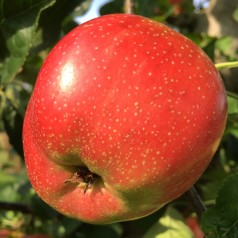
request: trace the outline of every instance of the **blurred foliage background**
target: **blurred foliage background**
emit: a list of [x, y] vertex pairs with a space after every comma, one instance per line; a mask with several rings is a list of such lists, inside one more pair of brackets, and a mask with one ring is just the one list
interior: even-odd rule
[[[196, 184], [195, 187], [208, 210], [202, 213], [201, 218], [192, 198], [187, 193], [150, 216], [138, 220], [102, 226], [91, 225], [65, 217], [53, 210], [36, 195], [29, 182], [25, 169], [22, 145], [22, 125], [25, 111], [39, 70], [43, 61], [56, 42], [79, 23], [75, 19], [86, 13], [92, 5], [93, 1], [85, 0], [0, 0], [0, 117], [0, 237], [24, 238], [28, 237], [49, 238], [89, 238], [93, 237], [114, 238], [197, 238], [208, 237], [238, 238], [238, 232], [238, 99], [238, 68], [227, 68], [220, 70], [227, 92], [229, 112], [225, 133], [219, 148], [207, 170]], [[204, 50], [215, 63], [238, 61], [238, 0], [202, 0], [193, 2], [189, 0], [134, 0], [134, 13], [165, 23], [190, 38]], [[113, 0], [100, 7], [100, 15], [125, 12], [124, 0]]]

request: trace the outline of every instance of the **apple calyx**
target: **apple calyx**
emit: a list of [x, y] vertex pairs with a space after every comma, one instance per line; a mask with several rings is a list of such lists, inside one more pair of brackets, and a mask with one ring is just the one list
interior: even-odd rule
[[75, 184], [85, 184], [84, 190], [84, 194], [86, 193], [89, 188], [91, 188], [94, 182], [99, 179], [99, 175], [96, 174], [92, 172], [85, 166], [80, 166], [77, 171], [73, 174], [73, 176], [65, 181], [65, 183], [70, 183], [68, 182]]

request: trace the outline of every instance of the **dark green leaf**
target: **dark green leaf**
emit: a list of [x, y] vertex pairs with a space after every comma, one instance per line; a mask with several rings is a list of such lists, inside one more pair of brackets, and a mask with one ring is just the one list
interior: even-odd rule
[[36, 195], [32, 197], [31, 203], [30, 207], [34, 214], [44, 219], [52, 219], [57, 216], [58, 212], [49, 206], [42, 200], [37, 196], [39, 195]]
[[120, 224], [115, 224], [98, 226], [94, 226], [87, 224], [83, 224], [85, 225], [81, 227], [80, 232], [85, 238], [90, 237], [105, 238], [114, 237], [112, 238], [117, 238], [121, 237], [122, 230]]
[[100, 14], [103, 15], [117, 13], [123, 13], [124, 1], [122, 0], [115, 0], [113, 1], [112, 1], [108, 3], [107, 3], [100, 8]]
[[[72, 21], [74, 17], [74, 10], [79, 8], [79, 7], [85, 0], [57, 0], [55, 4], [51, 7], [45, 10], [42, 14], [40, 19], [39, 26], [42, 30], [42, 43], [37, 46], [38, 50], [46, 49], [53, 46], [62, 36], [62, 33], [66, 34], [68, 32], [63, 32], [62, 29], [64, 26], [64, 24], [68, 24], [68, 22]], [[71, 30], [71, 28], [69, 28], [65, 27], [65, 29]]]
[[71, 234], [83, 223], [77, 220], [72, 219], [64, 216], [62, 216], [62, 219], [60, 221], [62, 225], [65, 229], [65, 234], [67, 237], [71, 237]]
[[14, 78], [22, 69], [22, 67], [30, 50], [35, 36], [38, 23], [39, 17], [42, 11], [53, 4], [56, 0], [36, 0], [32, 1], [24, 0], [20, 1], [16, 0], [2, 0], [0, 5], [1, 17], [1, 29], [0, 36], [1, 40], [0, 42], [5, 50], [5, 54], [1, 53], [2, 59], [0, 65], [1, 85], [4, 85]]
[[[169, 5], [168, 1], [152, 0], [138, 0], [135, 7], [137, 13], [146, 17], [159, 17], [161, 20], [164, 19], [164, 15], [166, 16], [171, 15], [167, 13], [172, 9], [170, 3]], [[158, 14], [158, 12], [164, 13], [162, 14]]]
[[237, 188], [238, 182], [238, 174], [233, 174], [235, 175], [231, 175], [226, 179], [218, 193], [215, 206], [211, 208], [203, 214], [202, 219], [202, 227], [204, 231], [208, 238], [237, 238], [238, 230], [238, 192]]
[[[232, 134], [228, 136], [227, 135], [226, 139], [223, 144], [224, 144], [224, 147], [227, 159], [230, 161], [230, 165], [234, 167], [236, 161], [237, 164], [238, 162], [238, 142], [237, 137], [236, 137]], [[237, 118], [238, 120], [238, 117]], [[238, 128], [237, 129], [238, 131]]]
[[216, 39], [212, 38], [211, 38], [203, 48], [202, 48], [211, 59], [213, 61], [214, 61], [215, 53], [215, 47]]

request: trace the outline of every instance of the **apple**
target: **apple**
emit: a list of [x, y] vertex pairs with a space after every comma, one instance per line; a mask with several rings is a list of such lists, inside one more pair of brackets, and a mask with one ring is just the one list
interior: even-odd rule
[[197, 218], [195, 217], [189, 216], [191, 217], [186, 218], [186, 222], [189, 227], [192, 231], [195, 237], [196, 238], [204, 238], [204, 234], [202, 230], [201, 229], [200, 225]]
[[6, 238], [10, 237], [10, 236], [12, 232], [11, 230], [5, 229], [1, 229], [0, 232], [0, 238]]
[[135, 219], [151, 214], [189, 189], [199, 178], [210, 162], [218, 146], [224, 130], [227, 113], [226, 95], [222, 81], [212, 62], [198, 46], [177, 32], [162, 24], [140, 16], [123, 14], [111, 14], [94, 19], [77, 27], [60, 40], [48, 55], [39, 73], [25, 116], [23, 134], [25, 161], [30, 181], [38, 194], [46, 203], [67, 216], [90, 223], [103, 224]]

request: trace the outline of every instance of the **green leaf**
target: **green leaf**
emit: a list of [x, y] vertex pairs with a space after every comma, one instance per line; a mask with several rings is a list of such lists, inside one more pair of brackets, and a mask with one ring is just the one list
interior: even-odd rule
[[0, 171], [0, 200], [2, 201], [6, 201], [11, 202], [18, 201], [21, 197], [18, 191], [19, 188], [24, 184], [27, 179], [25, 172], [24, 170], [23, 173], [8, 173], [4, 171]]
[[0, 184], [1, 186], [11, 184], [15, 182], [17, 181], [15, 180], [19, 179], [13, 174], [9, 174], [2, 171], [0, 171]]
[[238, 8], [236, 8], [233, 13], [232, 16], [235, 21], [238, 22]]
[[80, 228], [80, 232], [83, 238], [84, 237], [89, 237], [104, 238], [109, 237], [118, 238], [122, 237], [122, 228], [120, 223], [117, 223], [113, 224], [97, 226], [96, 229], [92, 229], [92, 225], [88, 224], [84, 224], [84, 226]]
[[202, 48], [205, 52], [210, 58], [213, 62], [215, 58], [215, 51], [216, 39], [208, 37], [207, 37], [203, 40], [202, 45], [200, 41], [198, 44], [200, 43]]
[[237, 95], [233, 93], [229, 93], [230, 95], [229, 94], [227, 98], [228, 104], [228, 118], [226, 128], [224, 135], [226, 136], [230, 134], [231, 134], [237, 138], [238, 138], [238, 104]]
[[[235, 99], [238, 102], [238, 94], [237, 93], [234, 93], [227, 90], [225, 91], [227, 92], [228, 100], [230, 97], [231, 99]], [[238, 103], [237, 104], [238, 105]], [[238, 109], [238, 108], [237, 108]], [[237, 111], [238, 111], [238, 110]]]
[[92, 4], [92, 0], [85, 0], [81, 1], [82, 3], [75, 8], [71, 15], [72, 15], [73, 19], [74, 18], [78, 16], [84, 15], [88, 10], [89, 8]]
[[229, 50], [230, 52], [230, 47], [232, 42], [232, 38], [229, 36], [224, 36], [217, 40], [216, 45], [216, 46], [222, 53], [227, 54], [228, 52]]
[[20, 200], [20, 197], [18, 192], [17, 189], [14, 188], [14, 186], [2, 186], [0, 190], [0, 200], [6, 202], [15, 202]]
[[[226, 177], [227, 175], [224, 170], [222, 166], [220, 164], [218, 165], [213, 165], [213, 169], [209, 169], [203, 174], [202, 178], [202, 182], [197, 184], [200, 187], [198, 187], [201, 192], [203, 200], [205, 202], [205, 206], [206, 205], [209, 205], [210, 203], [214, 204], [215, 203], [215, 199], [217, 195], [220, 185]], [[208, 204], [206, 204], [207, 203], [208, 201]]]
[[32, 197], [30, 206], [33, 213], [42, 218], [43, 219], [52, 219], [58, 215], [58, 212], [52, 208], [47, 204], [37, 195], [36, 195]]
[[[79, 14], [84, 12], [87, 7], [89, 7], [89, 4], [84, 4], [82, 3], [89, 1], [87, 0], [57, 0], [55, 4], [50, 8], [46, 9], [42, 14], [39, 22], [39, 26], [42, 30], [41, 35], [42, 33], [42, 38], [40, 44], [38, 44], [37, 49], [38, 50], [44, 50], [53, 46], [62, 36], [62, 35], [66, 34], [68, 30], [71, 30], [71, 27], [67, 26], [69, 22], [73, 21], [75, 16], [75, 14]], [[84, 8], [81, 12], [79, 10], [81, 7]]]
[[164, 216], [159, 219], [157, 223], [153, 225], [143, 237], [144, 238], [169, 238], [173, 237], [180, 238], [194, 238], [194, 236], [192, 232], [184, 222], [183, 218], [179, 212], [173, 208], [172, 207], [168, 207], [166, 212]]
[[208, 238], [236, 238], [238, 233], [238, 192], [237, 188], [238, 182], [238, 174], [233, 174], [235, 175], [231, 175], [226, 179], [218, 193], [215, 206], [209, 209], [203, 214], [202, 219], [202, 223], [201, 223], [203, 231], [204, 231]]
[[23, 157], [22, 134], [22, 129], [24, 113], [26, 105], [26, 103], [21, 96], [21, 92], [23, 91], [22, 86], [22, 84], [17, 84], [20, 83], [16, 80], [11, 83], [7, 84], [4, 90], [5, 91], [0, 91], [1, 109], [1, 117], [4, 127], [4, 129], [7, 133], [11, 144], [18, 153], [20, 155]]
[[65, 230], [66, 237], [70, 237], [71, 236], [71, 232], [72, 234], [82, 223], [83, 222], [73, 219], [63, 216], [61, 219], [61, 223]]
[[31, 0], [33, 1], [23, 0], [20, 1], [16, 0], [2, 0], [0, 7], [1, 16], [0, 47], [6, 51], [1, 53], [0, 71], [1, 79], [1, 85], [4, 85], [14, 78], [22, 69], [22, 67], [31, 48], [34, 38], [38, 24], [39, 17], [42, 11], [53, 4], [54, 4], [55, 0]]
[[[225, 165], [224, 169], [229, 172], [232, 168], [235, 168], [238, 164], [238, 142], [237, 137], [233, 136], [235, 135], [231, 135], [227, 137], [225, 142], [224, 145], [225, 158], [224, 163], [225, 161], [224, 167]], [[238, 115], [237, 115], [236, 119], [237, 121], [238, 119]]]
[[117, 13], [123, 13], [123, 9], [124, 5], [122, 4], [124, 4], [123, 0], [115, 0], [117, 1], [113, 0], [115, 1], [111, 1], [103, 5], [100, 9], [100, 15], [103, 15]]
[[227, 57], [228, 57], [229, 61], [233, 61], [237, 60], [236, 54], [234, 50], [233, 50], [231, 46], [233, 43], [233, 38], [231, 36], [227, 35], [226, 35], [224, 36], [223, 36], [216, 41], [216, 49], [220, 51], [221, 54]]

